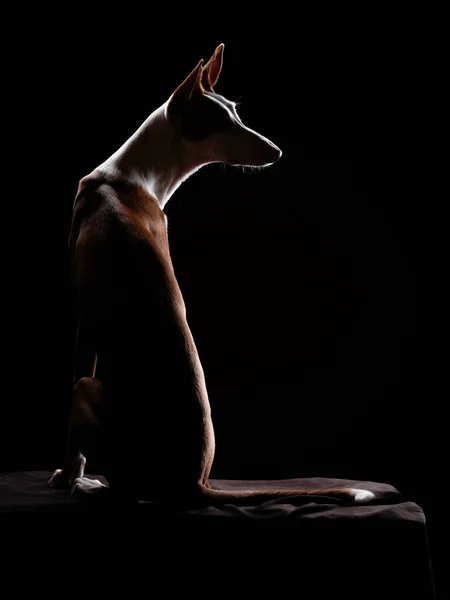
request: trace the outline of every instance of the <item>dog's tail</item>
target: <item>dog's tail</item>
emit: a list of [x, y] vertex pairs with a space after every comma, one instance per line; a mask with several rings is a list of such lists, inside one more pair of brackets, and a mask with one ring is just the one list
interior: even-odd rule
[[207, 485], [201, 484], [201, 492], [205, 501], [212, 505], [218, 505], [238, 503], [241, 504], [246, 501], [260, 503], [271, 500], [284, 497], [307, 496], [329, 496], [349, 502], [360, 503], [365, 503], [370, 501], [375, 498], [375, 494], [368, 490], [356, 488], [334, 488], [303, 490], [282, 489], [278, 490], [250, 490], [234, 491], [213, 489]]

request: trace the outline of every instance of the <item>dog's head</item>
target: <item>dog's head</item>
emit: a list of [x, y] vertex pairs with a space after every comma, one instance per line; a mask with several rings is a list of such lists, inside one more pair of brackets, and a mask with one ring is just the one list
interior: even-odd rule
[[271, 165], [281, 157], [281, 150], [268, 139], [243, 124], [237, 113], [235, 103], [218, 94], [214, 90], [222, 68], [224, 44], [219, 44], [209, 61], [204, 66], [202, 59], [172, 95], [166, 105], [165, 116], [180, 134], [187, 149], [194, 156], [200, 165], [212, 162], [221, 162], [234, 165], [262, 167]]

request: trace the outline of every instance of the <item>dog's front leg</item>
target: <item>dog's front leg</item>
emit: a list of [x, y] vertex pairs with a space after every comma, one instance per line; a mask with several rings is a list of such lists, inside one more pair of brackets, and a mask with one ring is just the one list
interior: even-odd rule
[[78, 325], [75, 358], [74, 381], [67, 448], [64, 467], [55, 471], [48, 483], [50, 487], [60, 489], [71, 489], [76, 479], [83, 478], [86, 461], [80, 450], [80, 435], [86, 415], [86, 387], [82, 382], [83, 378], [93, 378], [95, 374], [97, 357], [93, 340], [92, 329], [88, 325], [86, 319], [81, 318]]

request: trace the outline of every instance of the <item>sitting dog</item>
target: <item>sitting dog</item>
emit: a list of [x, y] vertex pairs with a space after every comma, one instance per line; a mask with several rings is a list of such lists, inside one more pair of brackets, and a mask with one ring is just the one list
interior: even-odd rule
[[[48, 484], [55, 488], [66, 488], [76, 495], [107, 494], [128, 501], [151, 500], [185, 506], [238, 502], [244, 498], [263, 501], [280, 495], [329, 494], [363, 503], [373, 498], [372, 492], [352, 488], [302, 491], [247, 491], [231, 492], [212, 489], [208, 480], [215, 452], [214, 432], [204, 375], [192, 334], [187, 321], [185, 304], [172, 265], [164, 207], [181, 183], [202, 166], [214, 162], [253, 167], [268, 167], [281, 157], [281, 150], [269, 140], [243, 124], [236, 111], [236, 105], [214, 91], [222, 68], [224, 45], [220, 44], [205, 65], [202, 59], [165, 103], [154, 111], [134, 134], [113, 155], [80, 181], [74, 204], [69, 249], [77, 295], [79, 315], [74, 385], [67, 454], [63, 469], [55, 471]], [[109, 485], [84, 477], [85, 456], [99, 466]]]

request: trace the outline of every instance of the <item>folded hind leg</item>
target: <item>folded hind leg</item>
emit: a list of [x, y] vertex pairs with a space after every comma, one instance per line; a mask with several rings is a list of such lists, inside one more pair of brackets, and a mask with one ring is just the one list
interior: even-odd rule
[[74, 387], [70, 420], [68, 447], [64, 466], [62, 470], [57, 469], [49, 482], [49, 487], [71, 489], [71, 493], [78, 495], [87, 494], [92, 495], [96, 490], [103, 491], [104, 486], [97, 480], [89, 480], [83, 476], [86, 460], [85, 455], [95, 462], [100, 462], [105, 451], [104, 444], [104, 433], [101, 421], [101, 416], [103, 408], [102, 385], [99, 380], [88, 377], [82, 377]]

